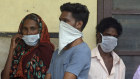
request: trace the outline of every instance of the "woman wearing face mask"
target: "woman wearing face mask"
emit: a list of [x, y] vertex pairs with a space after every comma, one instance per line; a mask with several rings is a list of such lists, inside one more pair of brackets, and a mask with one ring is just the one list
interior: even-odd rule
[[89, 78], [87, 79], [125, 79], [125, 66], [121, 58], [113, 51], [114, 49], [117, 45], [118, 37], [121, 35], [122, 31], [122, 27], [120, 23], [115, 19], [111, 17], [110, 17], [103, 19], [97, 26], [96, 28], [97, 32], [97, 36], [96, 34], [97, 40], [97, 47], [92, 50], [91, 53], [91, 67], [89, 73]]
[[51, 60], [52, 54], [54, 50], [54, 46], [50, 41], [49, 35], [48, 32], [46, 25], [42, 19], [41, 18], [41, 17], [36, 14], [32, 13], [28, 15], [21, 21], [19, 28], [18, 34], [15, 35], [11, 40], [11, 44], [10, 46], [8, 58], [6, 64], [2, 73], [2, 79], [11, 79], [15, 78], [20, 79], [44, 79], [44, 78], [49, 67], [50, 62]]

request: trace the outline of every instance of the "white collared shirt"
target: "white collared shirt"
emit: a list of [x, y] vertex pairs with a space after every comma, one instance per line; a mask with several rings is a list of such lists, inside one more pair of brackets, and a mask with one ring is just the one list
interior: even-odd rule
[[92, 50], [91, 53], [91, 65], [88, 77], [88, 79], [125, 79], [125, 66], [121, 58], [114, 52], [112, 52], [113, 60], [113, 65], [110, 75], [109, 73], [101, 56], [100, 55], [98, 48], [98, 46]]

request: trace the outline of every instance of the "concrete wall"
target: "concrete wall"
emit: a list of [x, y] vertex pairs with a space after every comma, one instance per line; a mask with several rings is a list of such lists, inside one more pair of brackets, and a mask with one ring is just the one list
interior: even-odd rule
[[6, 37], [7, 38], [0, 37], [0, 74], [2, 70], [3, 69], [8, 56], [10, 44], [11, 39]]

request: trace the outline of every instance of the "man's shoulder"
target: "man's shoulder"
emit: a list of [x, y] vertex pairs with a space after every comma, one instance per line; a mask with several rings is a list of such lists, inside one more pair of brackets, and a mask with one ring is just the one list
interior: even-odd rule
[[91, 54], [91, 51], [87, 44], [85, 42], [76, 47], [73, 51], [75, 53], [83, 54], [87, 54], [87, 53]]
[[58, 49], [57, 49], [53, 52], [53, 56], [57, 55], [58, 53]]
[[76, 49], [79, 51], [89, 51], [90, 49], [86, 43], [84, 42], [82, 43], [75, 48]]
[[115, 54], [117, 53], [113, 51], [113, 54], [115, 57], [116, 58], [119, 60], [119, 64], [122, 68], [126, 68], [124, 63], [121, 57], [120, 58], [118, 54]]

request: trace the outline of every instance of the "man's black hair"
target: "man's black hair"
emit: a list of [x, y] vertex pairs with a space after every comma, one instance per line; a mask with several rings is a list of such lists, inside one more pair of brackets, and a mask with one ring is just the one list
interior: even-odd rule
[[116, 29], [116, 30], [118, 34], [119, 37], [122, 33], [122, 27], [120, 23], [114, 18], [110, 17], [108, 17], [103, 19], [102, 19], [100, 23], [98, 24], [96, 28], [96, 32], [98, 32], [102, 33], [107, 29], [111, 27], [115, 29]]
[[88, 21], [89, 13], [89, 12], [86, 6], [79, 3], [72, 3], [68, 2], [70, 3], [66, 3], [62, 5], [61, 6], [60, 8], [61, 12], [66, 11], [71, 12], [73, 17], [74, 17], [76, 21], [82, 21], [83, 23], [81, 30], [83, 30], [85, 27]]

